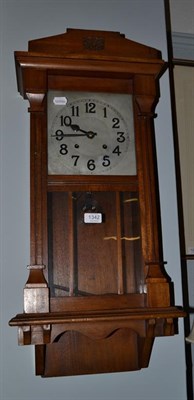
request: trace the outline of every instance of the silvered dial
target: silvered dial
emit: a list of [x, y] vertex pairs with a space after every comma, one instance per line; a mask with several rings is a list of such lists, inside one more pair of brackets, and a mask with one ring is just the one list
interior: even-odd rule
[[73, 92], [58, 92], [50, 91], [48, 95], [48, 174], [69, 175], [134, 175], [136, 171], [133, 119], [132, 100], [130, 95], [103, 93]]

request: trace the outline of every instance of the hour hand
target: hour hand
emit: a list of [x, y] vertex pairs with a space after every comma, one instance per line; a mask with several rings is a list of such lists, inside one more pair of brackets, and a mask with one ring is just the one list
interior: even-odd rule
[[82, 132], [84, 137], [85, 136], [86, 136], [91, 139], [98, 134], [92, 131], [86, 131], [82, 129], [76, 124], [71, 124], [70, 126], [73, 131], [76, 132]]

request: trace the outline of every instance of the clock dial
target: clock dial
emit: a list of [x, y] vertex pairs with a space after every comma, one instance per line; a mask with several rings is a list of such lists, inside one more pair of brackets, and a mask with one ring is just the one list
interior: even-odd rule
[[136, 175], [136, 170], [132, 99], [130, 95], [103, 93], [73, 92], [58, 92], [50, 91], [48, 95], [48, 174], [71, 175], [98, 175], [102, 174], [107, 175]]

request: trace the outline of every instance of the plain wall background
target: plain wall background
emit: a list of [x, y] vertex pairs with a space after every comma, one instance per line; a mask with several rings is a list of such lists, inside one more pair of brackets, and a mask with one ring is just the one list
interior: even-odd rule
[[[160, 49], [167, 60], [164, 9], [163, 0], [10, 0], [0, 0], [0, 83], [1, 105], [0, 125], [1, 131], [1, 264], [1, 298], [0, 302], [1, 318], [1, 383], [0, 400], [144, 400], [186, 400], [184, 340], [182, 320], [179, 324], [179, 335], [165, 338], [157, 338], [153, 350], [149, 368], [135, 372], [85, 376], [44, 379], [34, 376], [34, 350], [33, 346], [17, 347], [17, 330], [8, 326], [8, 320], [23, 309], [23, 295], [22, 291], [28, 275], [26, 267], [29, 262], [29, 117], [27, 111], [28, 103], [19, 96], [17, 89], [13, 51], [18, 50], [27, 50], [27, 44], [29, 40], [62, 33], [68, 28], [102, 29], [122, 32], [130, 39]], [[172, 131], [169, 93], [168, 72], [160, 79], [161, 98], [156, 110], [158, 117], [155, 121], [158, 159], [164, 252], [164, 257], [167, 262], [167, 271], [175, 285], [175, 298], [177, 306], [182, 304], [182, 298], [176, 196]]]

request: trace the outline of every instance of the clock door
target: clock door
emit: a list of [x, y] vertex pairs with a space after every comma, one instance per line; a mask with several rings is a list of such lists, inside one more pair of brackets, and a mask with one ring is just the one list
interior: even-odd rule
[[53, 297], [74, 296], [112, 295], [135, 293], [141, 293], [143, 282], [143, 267], [141, 247], [141, 231], [140, 226], [138, 192], [127, 192], [111, 191], [81, 192], [51, 192], [48, 196], [49, 266], [49, 284]]

